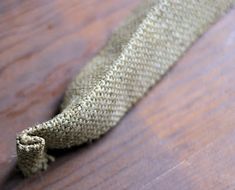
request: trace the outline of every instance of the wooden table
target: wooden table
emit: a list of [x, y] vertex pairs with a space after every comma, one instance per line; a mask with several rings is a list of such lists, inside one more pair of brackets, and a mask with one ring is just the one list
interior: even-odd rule
[[46, 121], [58, 112], [58, 106], [68, 83], [106, 42], [114, 28], [118, 25], [141, 0], [78, 0], [69, 1], [61, 0], [23, 0], [0, 1], [0, 150], [0, 189], [31, 189], [80, 189], [84, 190], [91, 189], [141, 189], [208, 190], [235, 189], [235, 38], [235, 9], [233, 9], [208, 31], [187, 53], [168, 74], [115, 128], [101, 139], [92, 144], [68, 150], [50, 152], [56, 157], [56, 162], [52, 163], [47, 171], [27, 179], [23, 178], [20, 172], [15, 169], [16, 158], [15, 147], [15, 139], [16, 133], [38, 122]]

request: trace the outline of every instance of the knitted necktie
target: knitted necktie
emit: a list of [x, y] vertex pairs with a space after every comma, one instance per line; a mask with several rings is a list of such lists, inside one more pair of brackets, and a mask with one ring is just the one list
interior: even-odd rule
[[40, 170], [46, 169], [48, 161], [53, 158], [46, 153], [48, 149], [56, 149], [67, 148], [79, 145], [98, 138], [116, 125], [125, 114], [169, 69], [201, 34], [226, 11], [235, 3], [235, 0], [143, 0], [143, 4], [138, 8], [112, 36], [104, 48], [79, 74], [67, 89], [62, 106], [61, 112], [49, 121], [34, 126], [24, 130], [18, 135], [16, 140], [18, 161], [18, 165], [24, 175], [28, 176]]

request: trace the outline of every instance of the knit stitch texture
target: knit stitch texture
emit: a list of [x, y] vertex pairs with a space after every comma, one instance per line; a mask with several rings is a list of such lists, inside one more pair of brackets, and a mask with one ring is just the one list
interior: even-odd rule
[[79, 145], [98, 138], [116, 125], [125, 114], [169, 69], [184, 53], [199, 36], [226, 11], [235, 3], [235, 0], [144, 0], [142, 4], [112, 36], [102, 51], [84, 68], [67, 89], [62, 106], [61, 113], [48, 121], [24, 130], [18, 135], [16, 141], [18, 161], [18, 165], [25, 176], [29, 176], [39, 171], [47, 168], [48, 160], [53, 158], [47, 154], [47, 149], [56, 149], [67, 148]]

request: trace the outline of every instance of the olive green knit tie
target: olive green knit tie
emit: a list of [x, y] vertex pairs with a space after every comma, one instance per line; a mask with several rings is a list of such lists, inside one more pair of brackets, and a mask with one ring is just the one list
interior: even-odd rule
[[127, 20], [113, 35], [105, 47], [80, 73], [67, 89], [62, 107], [62, 111], [51, 120], [24, 130], [17, 137], [17, 145], [18, 165], [24, 175], [28, 176], [40, 170], [47, 168], [47, 164], [51, 157], [46, 152], [47, 149], [55, 149], [73, 147], [98, 138], [116, 125], [125, 114], [167, 71], [202, 33], [226, 11], [231, 7], [235, 0], [143, 0], [144, 2]]

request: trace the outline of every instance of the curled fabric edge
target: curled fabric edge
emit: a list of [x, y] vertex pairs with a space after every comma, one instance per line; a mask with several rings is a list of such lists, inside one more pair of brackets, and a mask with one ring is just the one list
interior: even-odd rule
[[41, 170], [47, 169], [48, 161], [55, 159], [47, 154], [47, 149], [61, 149], [79, 145], [98, 138], [116, 125], [129, 109], [169, 70], [199, 36], [203, 34], [208, 28], [214, 22], [235, 3], [235, 0], [201, 0], [197, 1], [193, 0], [145, 0], [113, 35], [104, 48], [80, 73], [69, 86], [66, 92], [62, 106], [61, 113], [48, 121], [24, 130], [18, 135], [16, 140], [17, 156], [17, 164], [25, 176], [29, 176]]

